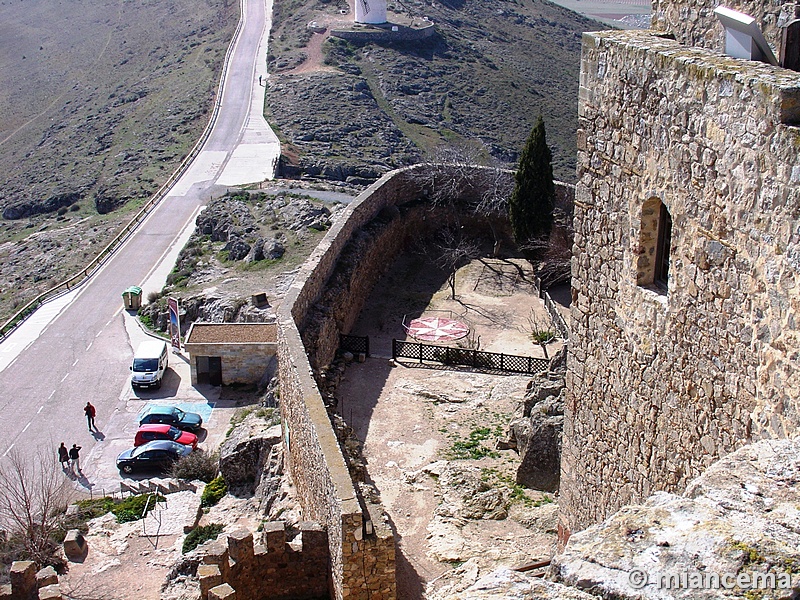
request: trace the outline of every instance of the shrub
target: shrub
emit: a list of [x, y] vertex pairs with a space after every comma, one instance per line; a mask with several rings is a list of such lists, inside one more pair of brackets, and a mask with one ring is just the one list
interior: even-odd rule
[[62, 216], [64, 215], [68, 212], [68, 208], [64, 206], [61, 206], [57, 211], [58, 216]]
[[114, 506], [111, 511], [116, 517], [118, 523], [123, 523], [138, 520], [146, 516], [145, 508], [146, 506], [149, 513], [155, 506], [156, 502], [165, 502], [166, 500], [162, 495], [156, 494], [144, 494], [142, 495], [130, 496]]
[[72, 204], [69, 208], [70, 211], [75, 212], [79, 211], [80, 209], [81, 208], [79, 204], [75, 203], [76, 204]]
[[219, 457], [216, 453], [210, 454], [206, 453], [201, 450], [197, 450], [186, 456], [181, 458], [174, 464], [169, 473], [171, 477], [190, 481], [195, 480], [200, 480], [207, 483], [211, 482], [217, 475], [219, 470]]
[[223, 524], [208, 524], [210, 525], [195, 527], [186, 537], [183, 544], [182, 551], [184, 554], [193, 550], [198, 546], [203, 543], [210, 540], [216, 539], [223, 529]]
[[207, 484], [201, 496], [201, 507], [208, 507], [216, 505], [227, 492], [227, 486], [224, 480], [220, 475]]
[[147, 298], [147, 302], [151, 304], [156, 302], [156, 301], [160, 299], [161, 295], [161, 293], [157, 291], [152, 291], [148, 293]]

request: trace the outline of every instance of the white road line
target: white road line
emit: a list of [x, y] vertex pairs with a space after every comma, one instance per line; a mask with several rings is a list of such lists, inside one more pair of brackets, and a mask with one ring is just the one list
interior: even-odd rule
[[93, 343], [94, 342], [90, 342], [88, 346], [86, 347], [85, 351], [87, 351], [92, 347]]
[[73, 368], [79, 361], [79, 359], [76, 359], [72, 364]]
[[38, 410], [37, 409], [37, 414], [40, 414], [44, 407], [44, 405], [40, 406]]
[[4, 457], [8, 455], [9, 453], [13, 448], [15, 444], [13, 442], [8, 448], [4, 454], [3, 455]]
[[21, 432], [22, 433], [24, 433], [29, 427], [31, 423], [30, 421], [23, 429]]
[[50, 400], [54, 395], [56, 390], [53, 390], [50, 395], [49, 395], [47, 399]]
[[95, 337], [96, 338], [103, 334], [103, 333], [102, 329], [100, 332], [99, 330]]
[[63, 378], [61, 380], [62, 383], [68, 376], [70, 374], [68, 373], [66, 374], [65, 374]]

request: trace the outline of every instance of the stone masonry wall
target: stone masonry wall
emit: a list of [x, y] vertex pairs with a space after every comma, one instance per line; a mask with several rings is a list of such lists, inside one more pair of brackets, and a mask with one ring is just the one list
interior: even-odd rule
[[[561, 539], [658, 490], [679, 491], [713, 461], [753, 439], [793, 436], [800, 421], [800, 372], [796, 367], [800, 336], [800, 130], [800, 74], [759, 63], [728, 58], [704, 49], [686, 47], [646, 31], [584, 33], [579, 105], [578, 155], [571, 319], [561, 483]], [[643, 204], [658, 197], [673, 218], [667, 294], [636, 284]]]
[[237, 343], [201, 344], [186, 345], [186, 349], [191, 355], [190, 367], [192, 383], [197, 384], [197, 370], [196, 357], [222, 357], [222, 385], [228, 385], [236, 383], [249, 384], [258, 383], [267, 368], [270, 358], [276, 354], [277, 343]]
[[[339, 334], [348, 332], [373, 286], [388, 264], [387, 257], [400, 250], [409, 223], [397, 216], [413, 219], [414, 211], [401, 211], [402, 205], [419, 200], [425, 193], [428, 165], [418, 165], [388, 173], [351, 203], [299, 271], [278, 312], [278, 358], [284, 443], [289, 466], [306, 518], [322, 523], [328, 530], [333, 598], [372, 599], [395, 598], [395, 549], [392, 533], [379, 506], [361, 507], [314, 378], [314, 369], [327, 365], [334, 357], [339, 341]], [[375, 225], [376, 221], [384, 222], [381, 235], [367, 236], [368, 242], [351, 267], [339, 270], [348, 274], [343, 285], [336, 284], [334, 276], [348, 246], [362, 236], [363, 230]], [[493, 177], [462, 181], [461, 195], [473, 197], [483, 191], [474, 184], [479, 179], [491, 184]], [[572, 198], [571, 187], [556, 183], [560, 200]], [[450, 177], [444, 168], [436, 166], [437, 177]]]
[[749, 15], [755, 18], [761, 29], [775, 56], [779, 57], [780, 30], [790, 21], [800, 16], [800, 4], [793, 2], [781, 2], [777, 0], [727, 0], [723, 2], [704, 0], [652, 0], [652, 10], [651, 25], [654, 30], [674, 35], [676, 40], [683, 45], [703, 47], [719, 52], [723, 52], [725, 35], [723, 27], [713, 12], [715, 6], [722, 5]]
[[262, 533], [262, 543], [255, 545], [253, 534], [246, 530], [234, 531], [227, 536], [227, 543], [214, 543], [205, 548], [202, 564], [198, 568], [202, 599], [206, 600], [214, 589], [226, 585], [233, 589], [238, 600], [321, 600], [329, 598], [328, 542], [325, 530], [317, 524], [308, 522], [300, 523], [300, 544], [287, 544], [287, 534], [284, 522], [265, 523]]

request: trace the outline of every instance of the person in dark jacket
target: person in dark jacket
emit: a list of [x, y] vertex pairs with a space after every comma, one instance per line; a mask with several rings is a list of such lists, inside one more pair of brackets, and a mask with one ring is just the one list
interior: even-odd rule
[[58, 449], [59, 461], [61, 463], [62, 469], [66, 471], [69, 461], [69, 455], [68, 450], [62, 441]]
[[94, 430], [96, 431], [95, 421], [96, 411], [95, 407], [88, 401], [84, 409], [85, 415], [87, 419], [88, 426], [90, 433]]
[[77, 474], [82, 472], [80, 468], [79, 457], [79, 451], [83, 448], [74, 444], [69, 451], [70, 466], [73, 472]]

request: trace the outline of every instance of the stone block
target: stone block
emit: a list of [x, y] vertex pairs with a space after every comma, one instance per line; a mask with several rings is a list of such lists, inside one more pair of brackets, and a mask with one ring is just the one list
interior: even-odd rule
[[80, 561], [85, 557], [88, 550], [88, 546], [81, 532], [76, 529], [68, 531], [63, 543], [64, 551], [69, 561]]
[[219, 565], [221, 569], [223, 565], [227, 565], [228, 561], [228, 551], [227, 546], [218, 541], [205, 546], [204, 554], [202, 559], [204, 564]]
[[244, 529], [240, 529], [228, 534], [228, 542], [229, 558], [234, 561], [239, 562], [246, 561], [252, 559], [254, 554], [253, 535], [248, 531]]
[[262, 540], [269, 553], [278, 552], [276, 553], [281, 553], [285, 552], [286, 538], [285, 523], [281, 521], [279, 522], [273, 522], [265, 523], [262, 532]]
[[209, 590], [208, 597], [209, 600], [237, 600], [236, 591], [228, 583], [224, 583]]
[[58, 582], [58, 576], [55, 570], [51, 565], [42, 569], [36, 573], [37, 586], [41, 588], [59, 583]]
[[222, 575], [218, 566], [213, 564], [200, 564], [198, 566], [197, 575], [200, 581], [201, 595], [202, 599], [208, 598], [208, 593], [211, 589], [220, 585], [223, 583]]
[[62, 600], [63, 598], [60, 586], [61, 585], [55, 584], [51, 585], [48, 585], [39, 589], [39, 600]]
[[30, 561], [15, 561], [12, 564], [9, 574], [10, 581], [13, 592], [13, 597], [20, 600], [33, 599], [37, 597], [38, 586], [36, 584], [36, 566], [34, 562]]
[[10, 584], [7, 584], [0, 586], [0, 600], [13, 600], [12, 589]]

